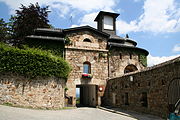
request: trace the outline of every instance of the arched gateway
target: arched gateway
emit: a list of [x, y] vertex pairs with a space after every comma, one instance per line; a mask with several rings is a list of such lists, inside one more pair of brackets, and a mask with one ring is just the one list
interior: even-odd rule
[[169, 110], [170, 112], [175, 108], [173, 108], [176, 103], [180, 98], [180, 78], [175, 78], [177, 79], [173, 79], [170, 83], [168, 89], [168, 98]]
[[134, 71], [138, 70], [136, 66], [134, 65], [129, 65], [125, 67], [124, 72], [125, 73], [133, 72]]

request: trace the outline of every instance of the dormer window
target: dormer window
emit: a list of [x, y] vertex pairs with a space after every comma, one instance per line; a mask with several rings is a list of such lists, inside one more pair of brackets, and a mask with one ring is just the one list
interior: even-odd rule
[[82, 41], [84, 42], [91, 42], [91, 40], [87, 38]]

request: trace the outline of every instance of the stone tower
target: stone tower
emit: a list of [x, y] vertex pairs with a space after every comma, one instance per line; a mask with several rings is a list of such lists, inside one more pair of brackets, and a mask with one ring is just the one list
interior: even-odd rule
[[98, 22], [97, 23], [97, 27], [99, 31], [106, 32], [106, 33], [115, 35], [116, 33], [116, 18], [120, 15], [116, 13], [104, 12], [106, 11], [100, 11], [98, 15], [97, 16], [94, 21]]

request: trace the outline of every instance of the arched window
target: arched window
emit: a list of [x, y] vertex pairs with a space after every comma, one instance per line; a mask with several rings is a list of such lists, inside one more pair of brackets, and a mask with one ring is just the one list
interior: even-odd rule
[[138, 70], [136, 66], [134, 65], [129, 65], [125, 67], [124, 72], [125, 73], [133, 72], [134, 71]]
[[87, 38], [86, 38], [82, 41], [85, 42], [91, 42], [91, 40]]
[[91, 66], [90, 62], [84, 62], [83, 65], [83, 73], [85, 73], [90, 74], [91, 72]]

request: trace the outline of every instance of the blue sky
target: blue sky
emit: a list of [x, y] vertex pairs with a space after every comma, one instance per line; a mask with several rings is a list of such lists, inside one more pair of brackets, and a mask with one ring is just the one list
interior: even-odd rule
[[120, 15], [117, 19], [116, 26], [117, 24], [117, 34], [124, 38], [125, 34], [129, 34], [130, 38], [135, 40], [139, 44], [136, 46], [146, 49], [151, 53], [148, 57], [148, 64], [149, 66], [160, 63], [178, 56], [180, 56], [180, 0], [0, 0], [0, 18], [4, 18], [7, 22], [10, 17], [10, 15], [14, 14], [16, 9], [20, 6], [20, 4], [28, 5], [31, 3], [39, 2], [40, 5], [43, 6], [49, 5], [51, 12], [49, 15], [50, 24], [57, 28], [66, 28], [87, 25], [89, 25], [96, 28], [96, 24], [94, 20], [99, 11], [103, 10], [106, 11], [120, 13]]

